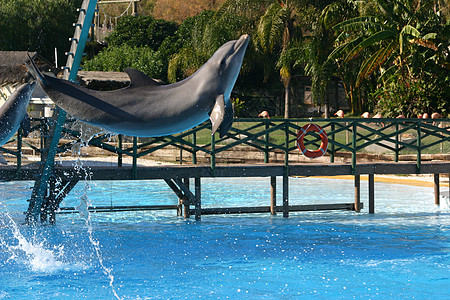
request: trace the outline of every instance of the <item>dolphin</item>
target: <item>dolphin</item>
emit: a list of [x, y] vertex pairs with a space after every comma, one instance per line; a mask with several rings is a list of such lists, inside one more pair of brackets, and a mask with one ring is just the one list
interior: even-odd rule
[[27, 115], [26, 110], [36, 83], [34, 80], [32, 83], [26, 83], [22, 85], [8, 97], [7, 101], [0, 107], [0, 146], [6, 144], [13, 136], [19, 128], [22, 122], [26, 119]]
[[221, 137], [227, 133], [233, 121], [233, 110], [230, 95], [238, 76], [247, 46], [250, 39], [249, 35], [243, 35], [237, 40], [230, 41], [221, 46], [204, 65], [191, 76], [179, 82], [167, 85], [163, 85], [148, 77], [136, 69], [124, 69], [130, 78], [131, 82], [129, 86], [121, 89], [110, 91], [100, 91], [83, 88], [72, 82], [42, 74], [31, 59], [30, 69], [41, 86], [54, 103], [71, 115], [87, 123], [101, 127], [114, 133], [142, 137], [150, 137], [163, 136], [181, 132], [201, 124], [209, 118], [212, 124], [212, 135], [219, 129]]

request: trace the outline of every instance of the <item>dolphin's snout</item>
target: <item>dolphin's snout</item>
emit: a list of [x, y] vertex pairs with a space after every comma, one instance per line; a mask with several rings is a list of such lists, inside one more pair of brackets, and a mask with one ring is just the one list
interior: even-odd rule
[[238, 51], [242, 46], [246, 47], [248, 44], [250, 40], [250, 35], [246, 34], [244, 34], [237, 40], [233, 48], [234, 51]]

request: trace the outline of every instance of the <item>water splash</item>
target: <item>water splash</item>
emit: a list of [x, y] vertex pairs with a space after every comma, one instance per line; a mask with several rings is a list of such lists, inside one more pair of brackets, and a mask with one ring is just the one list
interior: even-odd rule
[[82, 126], [80, 131], [82, 135], [80, 146], [76, 146], [71, 150], [77, 150], [75, 151], [77, 158], [74, 167], [79, 173], [84, 172], [84, 179], [85, 185], [81, 192], [81, 195], [79, 196], [80, 202], [75, 208], [84, 219], [87, 230], [89, 240], [95, 252], [96, 257], [104, 273], [107, 277], [109, 281], [109, 285], [116, 299], [122, 299], [118, 294], [115, 287], [114, 282], [115, 279], [113, 273], [113, 269], [105, 265], [102, 253], [101, 254], [100, 244], [98, 240], [94, 238], [94, 234], [91, 219], [91, 215], [88, 208], [92, 205], [91, 204], [86, 192], [90, 190], [90, 184], [91, 180], [90, 175], [88, 171], [88, 167], [84, 167], [83, 163], [80, 159], [81, 153], [81, 149], [83, 145], [89, 145], [89, 140], [102, 133], [90, 134], [86, 136], [83, 130]]
[[67, 267], [67, 264], [62, 259], [65, 255], [64, 246], [62, 245], [56, 246], [51, 249], [47, 248], [45, 244], [45, 240], [39, 239], [34, 235], [29, 238], [25, 237], [21, 232], [17, 223], [12, 218], [10, 214], [7, 212], [0, 214], [1, 218], [0, 221], [1, 226], [4, 227], [0, 236], [0, 246], [9, 256], [8, 261], [12, 260], [23, 263], [29, 266], [31, 270], [35, 272], [52, 273], [56, 272]]

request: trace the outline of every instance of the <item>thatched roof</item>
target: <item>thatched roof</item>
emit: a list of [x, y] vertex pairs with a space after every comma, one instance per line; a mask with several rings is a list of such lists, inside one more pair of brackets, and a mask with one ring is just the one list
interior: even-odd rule
[[28, 55], [33, 58], [36, 63], [41, 66], [43, 65], [47, 68], [51, 65], [39, 56], [37, 52], [17, 51], [0, 51], [0, 85], [6, 84], [21, 83], [27, 82], [31, 79], [31, 75], [29, 75], [26, 66], [26, 62], [29, 60]]
[[129, 85], [130, 81], [128, 75], [124, 72], [114, 72], [92, 71], [78, 71], [77, 81], [79, 81], [80, 85], [91, 89], [102, 90], [112, 90], [124, 87]]

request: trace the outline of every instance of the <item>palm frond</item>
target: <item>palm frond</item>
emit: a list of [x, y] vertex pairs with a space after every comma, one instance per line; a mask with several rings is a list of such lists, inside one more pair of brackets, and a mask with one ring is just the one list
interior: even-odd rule
[[392, 52], [396, 45], [396, 41], [392, 41], [388, 46], [377, 51], [368, 59], [364, 62], [357, 76], [356, 87], [358, 87], [362, 80], [370, 75], [384, 63], [390, 56]]
[[377, 17], [371, 16], [363, 16], [359, 17], [356, 17], [342, 22], [332, 27], [336, 31], [349, 31], [353, 30], [364, 29], [371, 25], [374, 26], [381, 26]]
[[384, 30], [376, 33], [363, 40], [363, 41], [354, 47], [348, 54], [345, 60], [347, 62], [353, 58], [357, 55], [363, 50], [367, 47], [375, 44], [382, 41], [395, 36], [395, 32], [394, 32], [390, 30]]

